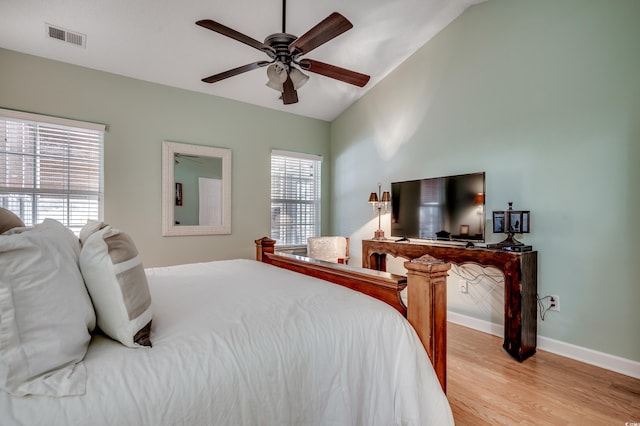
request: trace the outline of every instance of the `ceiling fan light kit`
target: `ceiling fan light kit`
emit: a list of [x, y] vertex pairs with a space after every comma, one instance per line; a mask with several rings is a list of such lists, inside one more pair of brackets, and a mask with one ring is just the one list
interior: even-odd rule
[[287, 74], [285, 65], [281, 62], [277, 61], [272, 64], [268, 66], [267, 71], [268, 80], [266, 84], [269, 87], [275, 90], [282, 92], [283, 88], [283, 85], [287, 78]]
[[309, 80], [309, 76], [306, 75], [296, 68], [292, 67], [289, 74], [290, 77], [296, 90], [303, 86]]
[[281, 98], [284, 104], [290, 104], [298, 102], [297, 90], [307, 82], [309, 77], [293, 65], [296, 65], [304, 70], [360, 87], [366, 85], [370, 77], [367, 75], [311, 59], [299, 59], [304, 55], [348, 30], [354, 26], [344, 17], [335, 11], [300, 37], [285, 33], [285, 26], [286, 0], [283, 0], [283, 32], [269, 35], [263, 43], [214, 21], [208, 19], [197, 21], [196, 24], [240, 42], [261, 51], [269, 56], [272, 61], [260, 61], [242, 66], [202, 79], [203, 82], [212, 83], [259, 68], [267, 66], [267, 86], [281, 93]]

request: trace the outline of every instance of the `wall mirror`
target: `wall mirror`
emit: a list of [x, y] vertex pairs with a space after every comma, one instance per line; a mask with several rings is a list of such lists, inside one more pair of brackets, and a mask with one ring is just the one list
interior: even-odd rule
[[163, 141], [162, 145], [163, 155], [162, 179], [163, 183], [162, 196], [163, 212], [162, 223], [164, 236], [211, 235], [231, 233], [231, 153], [230, 149]]

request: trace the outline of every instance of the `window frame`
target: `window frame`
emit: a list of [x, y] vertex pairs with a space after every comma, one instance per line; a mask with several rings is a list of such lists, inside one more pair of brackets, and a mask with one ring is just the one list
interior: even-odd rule
[[[323, 157], [318, 155], [289, 151], [279, 150], [273, 149], [270, 157], [271, 193], [270, 200], [271, 210], [270, 215], [271, 221], [270, 225], [271, 237], [276, 240], [278, 247], [283, 248], [291, 248], [306, 247], [306, 239], [311, 236], [321, 236], [322, 185], [322, 177], [321, 173]], [[311, 193], [313, 199], [293, 199], [285, 197], [274, 197], [274, 181], [278, 176], [274, 175], [274, 157], [284, 158], [286, 161], [311, 162], [313, 170], [313, 178], [312, 189], [306, 193]], [[278, 207], [273, 203], [282, 205], [283, 203], [293, 207], [295, 204], [311, 206], [312, 211], [311, 215], [314, 216], [313, 223], [301, 224], [297, 222], [292, 225], [283, 225], [275, 232], [274, 226], [276, 215], [273, 210]], [[294, 186], [297, 179], [300, 186], [304, 184], [300, 182], [301, 176], [290, 177], [284, 176], [280, 191], [284, 191], [282, 185], [293, 184]], [[291, 235], [287, 235], [283, 242], [281, 235], [285, 229], [298, 236], [292, 239]], [[311, 232], [305, 232], [301, 227], [311, 227]], [[303, 193], [305, 192], [299, 185], [297, 193]]]
[[[21, 194], [32, 199], [29, 217], [15, 211], [30, 227], [45, 218], [39, 213], [44, 205], [37, 201], [38, 197], [47, 196], [61, 199], [62, 214], [55, 218], [78, 234], [81, 227], [73, 210], [71, 200], [86, 197], [97, 198], [97, 215], [92, 212], [91, 202], [87, 203], [86, 219], [103, 220], [104, 210], [104, 140], [106, 125], [0, 108], [0, 119], [4, 122], [14, 122], [25, 127], [32, 126], [31, 142], [24, 141], [20, 142], [16, 133], [16, 139], [22, 146], [22, 155], [33, 158], [33, 170], [23, 170], [23, 176], [33, 173], [33, 180], [30, 185], [14, 186], [7, 184], [0, 186], [0, 194]], [[66, 156], [60, 156], [58, 160], [48, 160], [64, 164], [65, 165], [57, 170], [67, 174], [68, 180], [60, 179], [60, 183], [66, 185], [61, 189], [41, 188], [42, 159], [48, 157], [39, 150], [46, 143], [52, 149], [66, 150]], [[74, 189], [72, 183], [73, 176], [82, 176], [81, 172], [73, 174], [74, 169], [84, 161], [76, 155], [78, 152], [82, 154], [93, 155], [94, 171], [96, 162], [94, 159], [97, 154], [97, 180], [91, 180], [87, 186], [97, 186], [97, 189]], [[40, 126], [50, 134], [66, 134], [67, 138], [48, 140], [40, 136]], [[67, 137], [76, 132], [83, 134], [78, 139]], [[16, 155], [9, 149], [0, 151], [1, 154]], [[87, 142], [93, 145], [89, 148], [83, 148], [81, 144]], [[32, 153], [24, 153], [25, 148], [34, 148]], [[6, 174], [16, 168], [6, 169]], [[3, 124], [3, 130], [7, 131], [8, 127]], [[10, 178], [6, 175], [5, 182]], [[71, 154], [70, 148], [75, 151]]]

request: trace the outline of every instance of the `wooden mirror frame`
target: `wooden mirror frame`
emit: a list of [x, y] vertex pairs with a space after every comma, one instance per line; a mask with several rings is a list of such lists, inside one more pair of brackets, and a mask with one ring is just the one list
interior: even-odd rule
[[[162, 171], [162, 236], [218, 235], [223, 234], [231, 234], [231, 149], [162, 141], [162, 156], [163, 160]], [[175, 193], [174, 162], [176, 154], [195, 156], [214, 157], [222, 159], [223, 203], [222, 225], [217, 226], [201, 225], [175, 225]]]

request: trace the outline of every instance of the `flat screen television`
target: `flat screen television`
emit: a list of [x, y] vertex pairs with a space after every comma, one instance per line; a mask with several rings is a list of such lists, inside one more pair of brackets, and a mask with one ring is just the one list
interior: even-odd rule
[[391, 183], [391, 236], [395, 238], [411, 238], [415, 239], [484, 242], [485, 238], [485, 172], [423, 179]]

